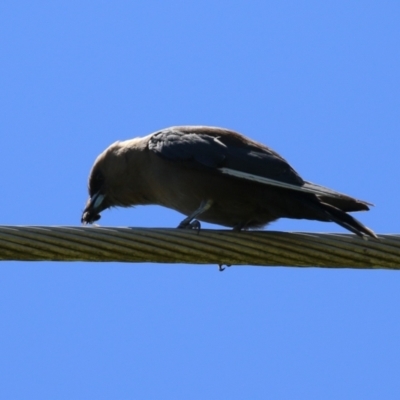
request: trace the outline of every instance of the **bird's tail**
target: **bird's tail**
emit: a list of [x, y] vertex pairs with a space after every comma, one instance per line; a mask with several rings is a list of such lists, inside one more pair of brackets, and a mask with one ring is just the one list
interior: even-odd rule
[[342, 193], [338, 192], [326, 187], [309, 182], [305, 181], [302, 187], [309, 190], [314, 190], [316, 195], [322, 201], [320, 202], [326, 203], [346, 212], [369, 210], [369, 206], [374, 205], [362, 200], [357, 199]]
[[372, 237], [377, 238], [377, 235], [370, 229], [364, 225], [359, 221], [350, 215], [343, 211], [329, 204], [322, 202], [320, 203], [328, 220], [336, 223], [340, 225], [346, 229], [356, 234], [361, 237], [369, 236]]

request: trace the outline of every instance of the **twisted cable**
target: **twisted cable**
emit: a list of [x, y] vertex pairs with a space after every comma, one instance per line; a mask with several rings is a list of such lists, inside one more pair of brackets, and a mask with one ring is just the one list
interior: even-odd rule
[[142, 262], [240, 265], [318, 267], [374, 269], [400, 269], [400, 235], [379, 235], [379, 239], [364, 240], [354, 235], [346, 234], [294, 233], [263, 231], [237, 232], [222, 230], [192, 230], [170, 229], [98, 227], [23, 226], [0, 226], [0, 260], [39, 261], [111, 261], [137, 263]]

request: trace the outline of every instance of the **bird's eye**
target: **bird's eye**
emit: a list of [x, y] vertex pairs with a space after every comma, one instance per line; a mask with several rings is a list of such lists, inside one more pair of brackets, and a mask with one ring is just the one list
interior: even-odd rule
[[92, 176], [90, 180], [89, 187], [91, 197], [92, 196], [96, 193], [99, 192], [104, 183], [104, 176], [100, 171], [96, 171]]

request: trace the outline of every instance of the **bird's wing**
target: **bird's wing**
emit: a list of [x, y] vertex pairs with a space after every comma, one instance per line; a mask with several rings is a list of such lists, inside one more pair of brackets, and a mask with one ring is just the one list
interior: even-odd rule
[[217, 172], [237, 178], [256, 182], [267, 185], [333, 198], [341, 198], [345, 195], [321, 186], [304, 181], [290, 165], [279, 155], [267, 147], [244, 137], [235, 132], [219, 128], [191, 126], [187, 127], [175, 127], [162, 130], [153, 134], [150, 139], [148, 145], [149, 150], [162, 157], [171, 161], [183, 163], [185, 167], [194, 168], [210, 168]]
[[[201, 168], [208, 167], [223, 173], [229, 174], [231, 170], [238, 173], [248, 174], [298, 186], [302, 185], [303, 181], [287, 162], [276, 153], [264, 146], [240, 135], [235, 132], [213, 127], [190, 127], [177, 127], [165, 129], [152, 135], [148, 145], [149, 149], [158, 155], [169, 160], [184, 163], [187, 167]], [[251, 180], [247, 175], [237, 176]]]
[[222, 165], [226, 157], [226, 146], [216, 138], [209, 135], [185, 132], [180, 130], [172, 129], [165, 129], [152, 135], [149, 141], [148, 148], [159, 156], [172, 161], [182, 162], [191, 167], [206, 167], [215, 169]]

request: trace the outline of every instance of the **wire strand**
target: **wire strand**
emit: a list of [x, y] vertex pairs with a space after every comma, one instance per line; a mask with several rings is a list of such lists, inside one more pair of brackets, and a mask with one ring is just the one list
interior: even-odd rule
[[355, 235], [346, 234], [297, 233], [262, 231], [237, 232], [222, 230], [200, 230], [136, 228], [35, 226], [0, 226], [0, 260], [33, 261], [109, 261], [139, 263], [147, 262], [160, 263], [216, 264], [235, 265], [282, 266], [376, 269], [400, 269], [400, 235], [394, 234], [379, 235], [379, 239], [364, 240]]

